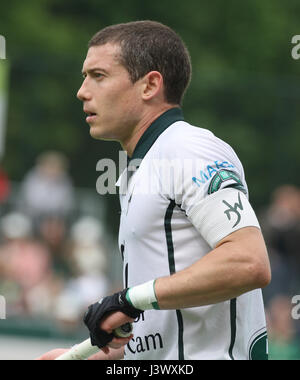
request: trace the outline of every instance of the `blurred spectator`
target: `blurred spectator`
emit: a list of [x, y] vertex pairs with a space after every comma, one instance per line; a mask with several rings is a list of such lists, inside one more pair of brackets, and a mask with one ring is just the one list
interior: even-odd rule
[[67, 255], [66, 238], [67, 240], [67, 228], [66, 221], [61, 217], [52, 215], [41, 219], [38, 227], [38, 236], [41, 240], [47, 247], [52, 256], [53, 268], [56, 274], [63, 278], [68, 278], [71, 274], [71, 269], [69, 266]]
[[12, 241], [15, 239], [20, 239], [29, 237], [32, 233], [32, 224], [29, 218], [22, 214], [17, 212], [13, 212], [6, 215], [1, 218], [1, 232], [3, 241]]
[[266, 308], [269, 342], [269, 355], [270, 359], [277, 360], [300, 359], [300, 343], [299, 330], [297, 333], [295, 321], [292, 318], [291, 312], [292, 308], [291, 299], [295, 294], [299, 294], [300, 284], [300, 191], [296, 186], [290, 185], [284, 185], [276, 188], [272, 195], [271, 204], [261, 216], [260, 220], [269, 253], [272, 273], [272, 280], [269, 286], [263, 290]]
[[110, 287], [110, 283], [106, 271], [107, 260], [106, 251], [103, 244], [103, 230], [102, 226], [98, 220], [92, 217], [82, 217], [71, 227], [71, 238], [68, 257], [70, 266], [72, 270], [72, 277], [66, 285], [64, 290], [58, 298], [56, 306], [56, 317], [66, 324], [75, 324], [80, 319], [88, 306], [108, 294]]
[[66, 157], [60, 153], [51, 151], [44, 153], [38, 157], [36, 165], [25, 177], [21, 189], [22, 207], [25, 207], [25, 212], [33, 217], [36, 223], [41, 218], [55, 215], [63, 217], [68, 217], [70, 214], [74, 205], [74, 196], [72, 184], [67, 171], [68, 166]]
[[271, 204], [261, 218], [261, 224], [269, 253], [272, 271], [272, 282], [264, 291], [267, 301], [274, 295], [280, 293], [291, 294], [295, 294], [300, 287], [300, 190], [295, 186], [289, 185], [285, 185], [276, 189], [273, 194]]
[[7, 199], [10, 193], [10, 183], [8, 178], [5, 172], [0, 167], [0, 204], [4, 203]]
[[[72, 226], [70, 240], [67, 245], [65, 226], [60, 218], [47, 218], [42, 222], [40, 240], [34, 239], [32, 224], [29, 218], [21, 213], [13, 212], [3, 217], [0, 222], [2, 238], [2, 244], [0, 248], [0, 294], [4, 294], [6, 298], [8, 315], [33, 317], [40, 316], [46, 319], [56, 320], [63, 329], [77, 329], [82, 323], [82, 317], [87, 307], [109, 293], [111, 286], [106, 273], [107, 265], [106, 251], [102, 242], [103, 236], [103, 228], [99, 221], [92, 217], [82, 217]], [[59, 259], [66, 267], [64, 274], [58, 264]]]
[[278, 295], [273, 297], [266, 311], [268, 325], [269, 345], [269, 356], [271, 360], [300, 360], [300, 351], [299, 336], [297, 336], [297, 332], [295, 327], [295, 323], [291, 316], [292, 306], [290, 297], [283, 295]]
[[0, 293], [5, 295], [7, 302], [8, 314], [15, 315], [37, 314], [47, 316], [51, 313], [58, 283], [53, 275], [51, 257], [49, 252], [45, 246], [32, 238], [32, 226], [30, 220], [25, 216], [19, 213], [12, 213], [5, 216], [1, 219], [1, 228], [3, 243], [0, 249]]
[[[2, 214], [6, 212], [0, 219], [0, 294], [4, 295], [7, 303], [7, 316], [30, 321], [33, 317], [33, 324], [37, 317], [43, 323], [52, 325], [55, 321], [59, 332], [73, 333], [82, 327], [82, 317], [88, 306], [111, 292], [112, 286], [107, 273], [107, 252], [105, 246], [105, 233], [102, 225], [97, 218], [79, 216], [78, 220], [71, 226], [74, 217], [81, 214], [75, 202], [75, 192], [68, 174], [66, 157], [56, 152], [46, 152], [39, 157], [35, 166], [25, 177], [19, 189], [13, 189], [15, 194], [2, 210]], [[7, 198], [9, 188], [4, 175], [2, 179], [0, 170], [0, 203]]]

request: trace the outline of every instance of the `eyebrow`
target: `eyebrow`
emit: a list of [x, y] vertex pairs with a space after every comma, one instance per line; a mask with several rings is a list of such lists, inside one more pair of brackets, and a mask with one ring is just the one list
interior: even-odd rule
[[92, 68], [85, 71], [86, 70], [82, 70], [82, 75], [88, 74], [92, 74], [98, 71], [101, 71], [105, 73], [105, 74], [109, 74], [108, 73], [105, 69], [98, 67], [94, 67], [96, 68]]

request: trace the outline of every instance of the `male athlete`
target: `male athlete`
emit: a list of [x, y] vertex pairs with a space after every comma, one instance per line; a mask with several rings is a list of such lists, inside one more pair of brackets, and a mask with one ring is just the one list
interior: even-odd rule
[[[188, 52], [179, 36], [168, 27], [156, 22], [139, 21], [107, 27], [99, 32], [91, 39], [83, 68], [83, 83], [76, 96], [82, 101], [91, 136], [96, 139], [118, 140], [128, 155], [128, 166], [117, 182], [120, 192], [121, 211], [119, 246], [124, 265], [124, 289], [90, 306], [84, 320], [89, 330], [92, 343], [102, 349], [92, 359], [217, 359], [267, 359], [267, 333], [261, 289], [270, 282], [270, 270], [267, 252], [257, 219], [248, 199], [248, 191], [242, 165], [231, 147], [207, 130], [193, 126], [185, 121], [181, 109], [182, 99], [190, 80], [191, 66]], [[133, 321], [133, 334], [128, 338], [115, 338], [111, 331], [125, 323]], [[55, 350], [41, 357], [51, 359], [61, 354], [64, 350]]]

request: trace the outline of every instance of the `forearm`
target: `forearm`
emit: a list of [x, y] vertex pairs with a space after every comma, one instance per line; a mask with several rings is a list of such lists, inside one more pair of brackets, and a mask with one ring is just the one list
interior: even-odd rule
[[224, 249], [220, 248], [211, 252], [206, 256], [190, 267], [184, 270], [167, 277], [157, 279], [155, 285], [155, 290], [160, 309], [178, 309], [213, 304], [237, 297], [244, 292], [252, 290], [251, 288], [244, 285], [243, 281], [239, 281], [241, 272], [237, 270], [231, 265], [229, 269], [227, 262], [223, 262], [220, 266], [220, 260], [214, 258], [214, 254], [220, 253]]
[[[160, 309], [178, 309], [213, 304], [234, 298], [253, 289], [265, 286], [268, 282], [268, 266], [267, 253], [264, 254], [265, 245], [258, 229], [248, 229], [248, 231], [236, 231], [233, 242], [228, 238], [221, 244], [201, 259], [186, 269], [178, 272], [170, 276], [157, 279], [155, 283], [155, 291]], [[261, 250], [261, 255], [256, 253]]]

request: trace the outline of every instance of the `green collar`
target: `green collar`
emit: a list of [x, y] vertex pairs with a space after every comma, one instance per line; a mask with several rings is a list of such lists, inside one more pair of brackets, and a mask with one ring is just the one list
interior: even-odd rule
[[137, 144], [131, 158], [128, 157], [128, 167], [131, 160], [140, 159], [142, 160], [160, 135], [172, 124], [178, 121], [184, 121], [184, 117], [181, 108], [172, 108], [167, 111], [161, 115], [149, 126], [140, 139]]

